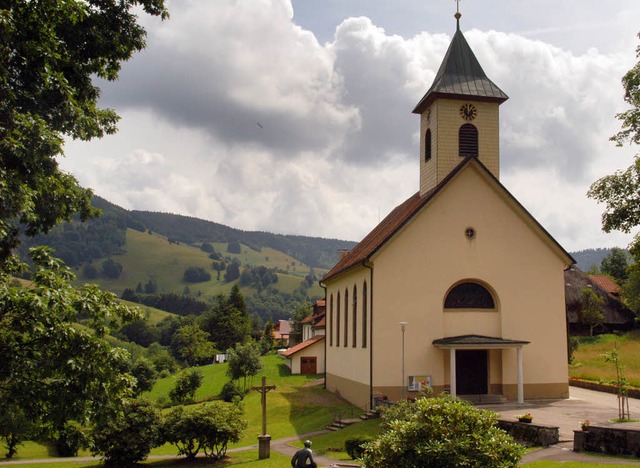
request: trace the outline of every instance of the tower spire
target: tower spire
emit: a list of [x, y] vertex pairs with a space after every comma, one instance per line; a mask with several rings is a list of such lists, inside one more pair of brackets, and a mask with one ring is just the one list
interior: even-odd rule
[[456, 19], [456, 26], [457, 30], [460, 30], [460, 19], [462, 15], [461, 16], [460, 9], [460, 0], [455, 0], [457, 5], [457, 8], [456, 13], [454, 16]]

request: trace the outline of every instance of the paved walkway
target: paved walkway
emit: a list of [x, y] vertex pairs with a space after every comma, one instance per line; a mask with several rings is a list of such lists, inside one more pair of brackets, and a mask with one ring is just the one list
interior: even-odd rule
[[[570, 398], [563, 400], [542, 400], [528, 401], [521, 405], [511, 403], [481, 406], [481, 408], [489, 409], [500, 414], [502, 418], [508, 419], [529, 411], [533, 416], [534, 422], [559, 427], [561, 443], [528, 453], [523, 459], [522, 464], [530, 463], [537, 460], [576, 461], [590, 463], [640, 465], [639, 459], [602, 458], [573, 452], [573, 431], [579, 429], [579, 422], [588, 418], [594, 426], [614, 425], [608, 421], [618, 416], [617, 399], [615, 395], [570, 386]], [[322, 430], [315, 432], [275, 440], [271, 441], [271, 450], [291, 457], [298, 448], [289, 444], [296, 441], [314, 438], [329, 431]], [[0, 466], [9, 465], [26, 465], [37, 463], [80, 461], [92, 461], [92, 457], [32, 460], [0, 462]], [[315, 459], [319, 467], [343, 467], [354, 465], [327, 457], [316, 455]], [[629, 398], [631, 418], [640, 419], [640, 400]], [[258, 444], [246, 447], [241, 447], [228, 450], [229, 453], [247, 450], [258, 450]], [[176, 458], [172, 456], [150, 456], [150, 460]], [[625, 423], [625, 427], [640, 428], [640, 423]]]

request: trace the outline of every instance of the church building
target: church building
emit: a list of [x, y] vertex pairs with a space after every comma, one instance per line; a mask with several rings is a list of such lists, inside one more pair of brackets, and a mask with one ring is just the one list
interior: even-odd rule
[[457, 30], [431, 87], [412, 111], [420, 116], [420, 190], [397, 207], [352, 250], [342, 256], [321, 281], [326, 290], [326, 328], [325, 345], [326, 387], [363, 409], [369, 409], [377, 398], [398, 399], [416, 397], [420, 390], [430, 386], [436, 394], [444, 392], [478, 401], [568, 398], [568, 377], [564, 271], [575, 261], [500, 183], [499, 107], [509, 97], [487, 77], [460, 29], [457, 12]]

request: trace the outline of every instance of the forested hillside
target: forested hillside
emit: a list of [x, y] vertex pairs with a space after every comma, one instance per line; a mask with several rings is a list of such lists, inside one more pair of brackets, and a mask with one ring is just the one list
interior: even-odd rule
[[94, 195], [92, 205], [102, 210], [102, 216], [82, 223], [76, 221], [59, 225], [48, 234], [25, 239], [21, 247], [21, 255], [32, 245], [48, 245], [54, 248], [57, 256], [61, 258], [70, 266], [75, 266], [90, 260], [94, 260], [121, 253], [125, 240], [125, 229], [130, 228], [141, 232], [150, 231], [163, 235], [171, 241], [192, 245], [199, 245], [206, 242], [241, 243], [258, 252], [266, 246], [284, 253], [313, 268], [330, 269], [336, 261], [338, 249], [351, 249], [356, 242], [302, 236], [284, 235], [253, 231], [243, 231], [209, 221], [173, 214], [126, 210]]

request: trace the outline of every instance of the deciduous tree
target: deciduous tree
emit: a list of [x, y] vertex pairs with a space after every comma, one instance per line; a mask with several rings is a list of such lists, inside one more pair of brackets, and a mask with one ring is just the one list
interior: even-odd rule
[[262, 369], [261, 353], [259, 345], [253, 341], [247, 341], [246, 343], [238, 344], [235, 349], [231, 349], [227, 351], [227, 359], [228, 363], [227, 374], [230, 378], [235, 380], [243, 378], [243, 391], [246, 391], [247, 378], [254, 376]]
[[115, 132], [118, 117], [113, 110], [98, 108], [99, 88], [92, 83], [94, 76], [113, 81], [117, 78], [122, 63], [145, 46], [145, 31], [138, 23], [137, 6], [149, 14], [165, 18], [169, 15], [162, 0], [75, 0], [53, 1], [12, 0], [0, 2], [0, 82], [3, 90], [0, 94], [0, 234], [0, 265], [7, 260], [18, 243], [21, 229], [28, 236], [48, 231], [56, 224], [76, 214], [83, 220], [98, 213], [90, 205], [91, 191], [81, 187], [73, 176], [60, 170], [57, 159], [63, 152], [62, 148], [65, 137], [88, 140]]
[[[61, 428], [67, 420], [93, 420], [119, 407], [123, 399], [131, 394], [135, 381], [127, 372], [129, 356], [125, 350], [111, 347], [104, 338], [110, 329], [119, 328], [121, 320], [128, 321], [140, 317], [140, 313], [117, 301], [115, 296], [92, 285], [74, 288], [70, 283], [75, 277], [60, 261], [52, 257], [47, 248], [32, 249], [32, 258], [35, 265], [32, 284], [29, 288], [13, 284], [5, 273], [0, 272], [0, 393], [5, 404], [20, 408], [30, 420], [41, 423], [55, 430]], [[85, 327], [78, 327], [76, 321], [79, 314], [86, 318]]]

